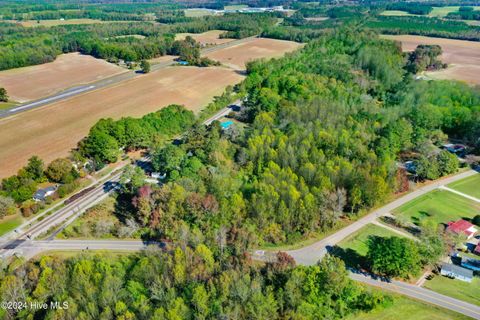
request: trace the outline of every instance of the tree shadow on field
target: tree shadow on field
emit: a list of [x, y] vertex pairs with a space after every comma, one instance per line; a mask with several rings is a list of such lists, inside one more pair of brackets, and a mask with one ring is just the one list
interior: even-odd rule
[[359, 269], [367, 269], [368, 265], [368, 262], [365, 256], [360, 255], [356, 251], [349, 248], [342, 248], [338, 246], [334, 246], [329, 249], [330, 254], [337, 257], [341, 259], [345, 262], [346, 267], [350, 268]]

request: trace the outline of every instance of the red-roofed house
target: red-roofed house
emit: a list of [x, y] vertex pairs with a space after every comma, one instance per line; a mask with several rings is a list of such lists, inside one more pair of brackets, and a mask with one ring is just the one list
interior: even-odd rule
[[480, 244], [479, 244], [475, 247], [474, 252], [474, 253], [480, 255]]
[[462, 233], [466, 235], [468, 239], [472, 238], [478, 230], [476, 229], [474, 225], [467, 221], [462, 219], [459, 220], [454, 222], [453, 221], [448, 223], [447, 231], [453, 232], [457, 234], [462, 234]]

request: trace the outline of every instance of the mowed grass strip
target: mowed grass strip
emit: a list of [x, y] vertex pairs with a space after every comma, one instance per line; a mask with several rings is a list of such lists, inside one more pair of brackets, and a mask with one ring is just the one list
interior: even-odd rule
[[453, 189], [466, 194], [480, 199], [480, 174], [476, 174], [467, 178], [448, 184], [447, 186]]
[[472, 318], [436, 306], [424, 303], [399, 295], [393, 295], [393, 303], [382, 308], [366, 313], [360, 313], [346, 317], [345, 320], [404, 320], [408, 319], [423, 320], [466, 320]]
[[436, 275], [432, 280], [427, 280], [424, 285], [424, 287], [436, 292], [467, 302], [477, 305], [480, 305], [480, 277], [474, 277], [473, 281], [470, 283], [455, 279], [451, 279], [440, 275]]
[[471, 218], [480, 212], [480, 204], [474, 202], [466, 198], [451, 192], [444, 190], [434, 190], [409, 202], [394, 210], [394, 214], [408, 218], [415, 224], [419, 225], [424, 221], [433, 221], [438, 224], [445, 223], [463, 218]]
[[414, 14], [411, 14], [405, 11], [395, 10], [385, 10], [379, 15], [386, 16], [418, 16]]
[[2, 236], [7, 233], [13, 230], [17, 227], [22, 224], [23, 220], [23, 218], [18, 214], [14, 215], [5, 217], [2, 219], [0, 219], [0, 236]]
[[386, 237], [396, 236], [400, 237], [402, 236], [386, 228], [376, 225], [372, 224], [368, 224], [356, 232], [352, 234], [340, 242], [338, 246], [343, 249], [350, 249], [356, 251], [356, 253], [362, 256], [366, 256], [368, 250], [367, 241], [369, 236], [373, 236]]

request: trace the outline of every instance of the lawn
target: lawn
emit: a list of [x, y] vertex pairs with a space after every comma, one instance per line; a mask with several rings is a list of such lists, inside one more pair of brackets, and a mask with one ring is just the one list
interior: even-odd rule
[[436, 292], [461, 300], [477, 305], [480, 305], [480, 277], [474, 277], [473, 281], [470, 283], [455, 279], [451, 279], [443, 276], [437, 275], [431, 280], [427, 280], [424, 285], [424, 287]]
[[390, 230], [377, 225], [369, 224], [349, 236], [340, 242], [338, 246], [343, 249], [350, 249], [356, 251], [359, 255], [364, 256], [367, 254], [368, 249], [367, 244], [367, 240], [370, 235], [378, 236], [383, 237], [402, 236]]
[[480, 174], [476, 174], [467, 178], [454, 182], [448, 185], [447, 186], [458, 191], [469, 195], [480, 199]]
[[17, 215], [8, 216], [2, 219], [0, 219], [0, 236], [2, 236], [7, 233], [19, 226], [23, 221], [23, 220], [20, 214], [15, 214]]
[[394, 302], [390, 305], [382, 309], [367, 313], [361, 313], [344, 318], [346, 320], [403, 320], [407, 319], [424, 320], [450, 320], [471, 319], [460, 314], [412, 299], [398, 295], [392, 295], [394, 298]]
[[474, 202], [461, 196], [445, 190], [434, 190], [407, 203], [393, 211], [394, 214], [408, 218], [410, 218], [412, 222], [418, 225], [425, 220], [431, 220], [438, 224], [460, 219], [461, 218], [471, 218], [480, 212], [480, 204]]

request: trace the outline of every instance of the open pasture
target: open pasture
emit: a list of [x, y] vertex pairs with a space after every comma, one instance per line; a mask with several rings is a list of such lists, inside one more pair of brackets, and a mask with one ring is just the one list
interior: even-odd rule
[[402, 42], [402, 51], [413, 51], [418, 45], [423, 44], [432, 45], [436, 44], [441, 46], [443, 53], [440, 59], [449, 65], [447, 69], [439, 71], [426, 72], [426, 75], [434, 79], [444, 79], [464, 81], [473, 84], [480, 84], [480, 55], [480, 42], [469, 41], [410, 35], [384, 35], [381, 37]]
[[226, 31], [220, 30], [211, 30], [206, 32], [197, 34], [193, 33], [180, 33], [176, 34], [175, 39], [176, 40], [183, 40], [188, 36], [190, 36], [202, 45], [202, 46], [215, 45], [221, 44], [229, 42], [233, 40], [228, 38], [222, 39], [219, 38], [220, 35]]
[[209, 53], [206, 56], [236, 70], [245, 70], [246, 63], [249, 61], [264, 58], [279, 57], [302, 46], [301, 44], [295, 42], [289, 41], [271, 39], [261, 38], [257, 38], [251, 41], [241, 43], [231, 47]]
[[413, 223], [418, 225], [426, 221], [432, 221], [438, 224], [446, 224], [450, 221], [454, 221], [463, 218], [471, 218], [480, 213], [480, 204], [449, 191], [443, 190], [434, 190], [407, 203], [394, 210], [394, 214], [407, 218]]
[[447, 186], [458, 191], [466, 194], [480, 199], [480, 174], [476, 174], [467, 178], [451, 183]]
[[27, 159], [33, 155], [38, 155], [47, 162], [59, 157], [66, 156], [71, 149], [87, 134], [91, 126], [95, 124], [100, 118], [129, 116], [138, 117], [161, 108], [170, 104], [182, 104], [192, 110], [197, 111], [211, 101], [214, 96], [221, 94], [226, 86], [236, 84], [244, 78], [233, 70], [222, 68], [170, 67], [125, 81], [117, 85], [78, 95], [69, 99], [25, 112], [0, 120], [0, 177], [4, 177], [14, 173], [22, 166], [26, 164]]
[[32, 66], [8, 70], [0, 71], [0, 87], [4, 87], [7, 91], [10, 99], [19, 102], [25, 102], [51, 95], [72, 87], [88, 83], [127, 71], [128, 70], [94, 57], [77, 53], [70, 53], [58, 56], [56, 60], [52, 62], [39, 65]]

